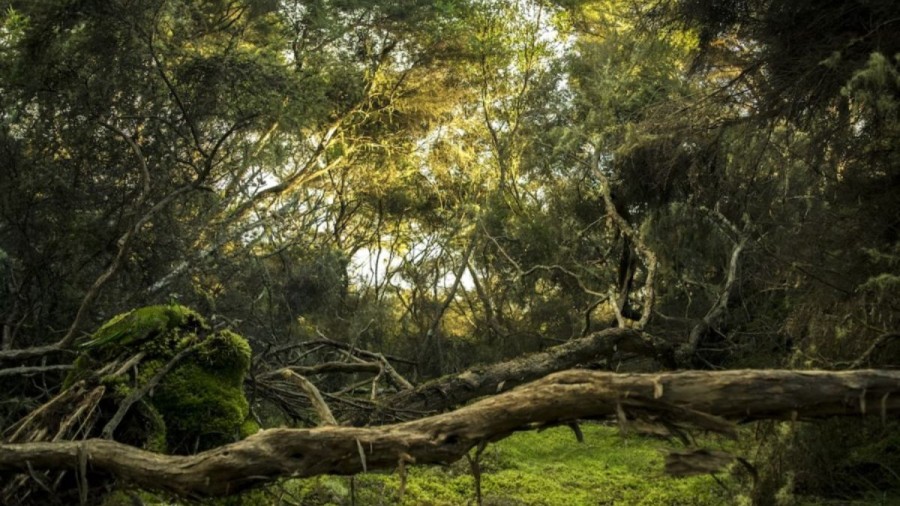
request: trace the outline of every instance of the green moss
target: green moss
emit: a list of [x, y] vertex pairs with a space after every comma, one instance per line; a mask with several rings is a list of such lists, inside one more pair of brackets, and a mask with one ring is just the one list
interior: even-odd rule
[[258, 432], [261, 428], [259, 424], [253, 419], [248, 417], [241, 425], [239, 433], [240, 438], [243, 439]]
[[140, 344], [147, 340], [175, 331], [199, 330], [208, 328], [204, 319], [196, 312], [186, 307], [175, 304], [143, 307], [115, 316], [98, 329], [90, 338], [78, 345], [83, 349], [102, 348], [108, 349], [135, 344]]
[[196, 363], [203, 366], [222, 380], [227, 381], [233, 386], [241, 386], [245, 375], [249, 371], [251, 356], [251, 350], [246, 340], [236, 333], [227, 330], [223, 330], [205, 339], [204, 343], [198, 350]]
[[249, 407], [240, 385], [233, 384], [234, 372], [224, 368], [222, 375], [210, 369], [209, 364], [188, 363], [171, 371], [155, 392], [152, 401], [165, 419], [168, 432], [168, 445], [171, 452], [180, 453], [200, 451], [231, 442], [239, 439], [242, 427], [249, 413]]
[[163, 453], [168, 449], [167, 428], [165, 420], [156, 408], [152, 405], [145, 402], [141, 402], [139, 408], [145, 420], [147, 420], [145, 427], [144, 433], [146, 440], [145, 448], [148, 450]]
[[230, 443], [255, 432], [259, 429], [255, 422], [248, 420], [249, 406], [242, 389], [244, 379], [250, 367], [251, 350], [246, 340], [236, 333], [224, 330], [213, 333], [200, 315], [186, 307], [172, 304], [141, 308], [116, 316], [97, 330], [81, 347], [84, 351], [76, 360], [75, 367], [66, 380], [67, 385], [89, 376], [99, 365], [119, 357], [131, 356], [139, 352], [144, 353], [144, 359], [138, 366], [124, 375], [100, 379], [107, 387], [108, 397], [113, 407], [137, 388], [147, 383], [181, 351], [198, 343], [200, 344], [173, 367], [140, 403], [136, 404], [116, 432], [116, 439], [159, 451], [174, 453], [191, 453]]
[[178, 366], [168, 373], [154, 393], [152, 402], [166, 420], [168, 448], [175, 453], [186, 453], [204, 450], [232, 442], [258, 430], [256, 423], [248, 420], [249, 406], [242, 389], [244, 379], [250, 367], [251, 350], [246, 340], [237, 334], [229, 331], [221, 331], [206, 337], [200, 346]]

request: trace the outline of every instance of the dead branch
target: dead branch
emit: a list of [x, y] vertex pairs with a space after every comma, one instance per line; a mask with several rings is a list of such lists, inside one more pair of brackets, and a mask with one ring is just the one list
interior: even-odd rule
[[7, 361], [20, 361], [26, 359], [48, 355], [56, 353], [75, 353], [62, 347], [57, 343], [55, 344], [18, 349], [0, 350], [0, 362]]
[[71, 412], [76, 409], [74, 406], [81, 404], [87, 399], [95, 397], [84, 381], [81, 381], [64, 390], [51, 399], [5, 430], [3, 440], [10, 442], [28, 442], [44, 440], [52, 434], [61, 434], [67, 427], [62, 414]]
[[394, 361], [413, 365], [416, 363], [401, 358], [373, 352], [359, 348], [350, 344], [344, 343], [330, 339], [316, 329], [320, 339], [310, 343], [316, 343], [323, 344], [341, 349], [353, 354], [368, 357], [378, 360], [382, 365], [389, 378], [401, 389], [413, 389], [412, 384], [401, 375], [391, 366], [390, 361]]
[[412, 384], [396, 371], [394, 367], [389, 362], [385, 355], [381, 354], [377, 354], [383, 368], [388, 375], [388, 376], [395, 384], [399, 388], [403, 390], [409, 390], [414, 388]]
[[850, 369], [855, 369], [860, 367], [868, 361], [874, 353], [877, 350], [892, 340], [900, 338], [900, 332], [888, 332], [881, 335], [873, 341], [869, 348], [849, 366]]
[[[327, 362], [309, 366], [290, 366], [285, 368], [298, 374], [305, 375], [311, 375], [329, 373], [352, 373], [363, 372], [377, 374], [381, 372], [382, 368], [381, 364], [370, 362], [351, 363], [343, 362]], [[262, 378], [281, 375], [282, 370], [278, 370], [259, 376]]]
[[[640, 232], [633, 227], [619, 212], [612, 197], [610, 181], [602, 169], [599, 158], [600, 152], [599, 148], [595, 148], [591, 163], [591, 169], [600, 182], [600, 190], [608, 215], [620, 231], [633, 242], [635, 249], [640, 255], [646, 269], [646, 278], [644, 282], [645, 299], [643, 311], [639, 321], [633, 326], [638, 329], [642, 329], [646, 327], [652, 314], [655, 297], [655, 279], [658, 263], [655, 252], [644, 242]], [[620, 313], [622, 308], [614, 304], [617, 309], [617, 319], [621, 327], [624, 322]]]
[[382, 404], [391, 410], [406, 410], [420, 412], [438, 412], [457, 407], [479, 397], [496, 394], [555, 372], [572, 368], [620, 352], [626, 352], [654, 358], [666, 366], [674, 367], [672, 349], [668, 344], [636, 330], [621, 328], [611, 328], [550, 348], [542, 352], [487, 366], [473, 368], [459, 374], [445, 376], [425, 383], [413, 389], [402, 391], [385, 399]]
[[730, 257], [727, 277], [722, 289], [713, 305], [700, 321], [692, 328], [687, 342], [679, 354], [687, 359], [693, 356], [699, 346], [704, 333], [718, 324], [725, 314], [737, 277], [737, 272], [740, 256], [747, 243], [747, 238], [743, 236], [735, 245]]
[[411, 365], [416, 365], [415, 361], [402, 358], [397, 356], [384, 354], [384, 355], [359, 348], [347, 343], [340, 342], [327, 337], [319, 331], [319, 338], [312, 340], [290, 345], [283, 346], [266, 352], [267, 356], [278, 354], [296, 348], [309, 348], [317, 346], [324, 345], [349, 351], [354, 354], [371, 358], [375, 358], [384, 357], [391, 361]]
[[[808, 419], [844, 415], [900, 414], [900, 371], [873, 370], [836, 372], [822, 371], [749, 370], [624, 375], [571, 369], [451, 412], [410, 422], [379, 427], [322, 427], [311, 429], [268, 429], [239, 442], [187, 457], [156, 454], [111, 441], [97, 440], [0, 445], [0, 472], [28, 473], [30, 469], [45, 470], [78, 469], [80, 455], [86, 455], [88, 473], [108, 473], [144, 488], [162, 490], [183, 496], [224, 496], [283, 477], [306, 477], [324, 474], [356, 474], [364, 469], [393, 469], [400, 459], [421, 464], [444, 463], [456, 461], [482, 442], [499, 440], [517, 431], [586, 418], [610, 418], [629, 408], [627, 400], [639, 402], [644, 410], [651, 410], [654, 402], [723, 419], [741, 421], [760, 419]], [[659, 416], [676, 416], [671, 408]], [[867, 404], [881, 409], [866, 411]]]
[[730, 237], [734, 243], [734, 247], [730, 256], [726, 278], [721, 290], [712, 306], [703, 317], [692, 328], [687, 342], [679, 351], [680, 362], [688, 362], [695, 354], [705, 333], [716, 326], [725, 315], [731, 295], [737, 281], [737, 273], [741, 255], [749, 240], [748, 230], [749, 224], [743, 232], [738, 230], [736, 226], [716, 209], [708, 212], [716, 221], [721, 228], [735, 237]]
[[[66, 348], [74, 341], [80, 328], [87, 316], [88, 311], [99, 294], [101, 289], [117, 272], [129, 251], [130, 243], [132, 239], [146, 222], [149, 215], [145, 215], [132, 226], [128, 228], [116, 242], [118, 249], [115, 257], [105, 271], [99, 276], [95, 280], [83, 297], [75, 317], [66, 334], [57, 344], [61, 348]], [[128, 144], [139, 163], [142, 185], [137, 197], [134, 202], [134, 208], [137, 212], [142, 208], [150, 192], [150, 175], [145, 156], [136, 141], [131, 136], [121, 129], [108, 123], [101, 123], [102, 126], [112, 131]]]
[[291, 381], [304, 392], [316, 411], [319, 417], [321, 425], [339, 425], [331, 410], [323, 398], [320, 391], [305, 377], [287, 368], [280, 370], [280, 375], [286, 380]]
[[65, 371], [70, 370], [74, 367], [70, 364], [59, 364], [55, 365], [35, 366], [21, 366], [4, 369], [0, 369], [0, 377], [26, 375], [56, 371]]

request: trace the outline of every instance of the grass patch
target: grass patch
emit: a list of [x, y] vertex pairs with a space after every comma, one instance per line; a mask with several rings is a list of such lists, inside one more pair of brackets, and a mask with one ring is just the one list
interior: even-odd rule
[[[543, 506], [612, 505], [682, 506], [732, 504], [712, 477], [674, 478], [662, 474], [664, 450], [673, 446], [668, 443], [640, 437], [621, 437], [617, 428], [591, 424], [582, 426], [586, 441], [580, 445], [569, 428], [559, 427], [540, 432], [522, 432], [488, 447], [482, 458], [482, 485], [484, 504], [491, 506], [539, 505]], [[396, 500], [400, 482], [398, 474], [371, 473], [355, 477], [356, 501], [358, 505], [415, 505], [450, 506], [474, 504], [474, 482], [466, 460], [446, 467], [410, 467], [403, 502]], [[322, 477], [315, 480], [303, 480], [302, 505], [349, 504], [349, 478]]]

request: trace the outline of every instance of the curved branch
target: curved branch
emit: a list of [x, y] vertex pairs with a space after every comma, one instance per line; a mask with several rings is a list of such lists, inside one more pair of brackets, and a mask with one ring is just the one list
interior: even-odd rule
[[[600, 166], [599, 155], [599, 148], [595, 147], [591, 163], [591, 169], [600, 181], [600, 191], [608, 214], [622, 233], [632, 241], [637, 251], [641, 256], [647, 272], [644, 284], [645, 298], [644, 308], [639, 321], [633, 326], [638, 329], [642, 329], [646, 327], [653, 312], [653, 307], [655, 300], [655, 279], [658, 263], [656, 255], [646, 244], [640, 234], [618, 211], [612, 198], [610, 182]], [[617, 319], [622, 325], [621, 309], [616, 303]]]
[[286, 380], [292, 381], [297, 387], [301, 389], [310, 401], [319, 416], [320, 424], [325, 425], [339, 425], [334, 417], [329, 407], [322, 396], [320, 391], [306, 378], [288, 368], [285, 368], [277, 372], [281, 377]]
[[58, 364], [56, 365], [32, 366], [22, 366], [5, 369], [0, 369], [0, 377], [25, 375], [49, 372], [54, 371], [67, 371], [72, 369], [74, 365], [68, 364]]
[[[805, 419], [845, 415], [871, 415], [900, 413], [900, 371], [824, 371], [742, 370], [715, 372], [694, 371], [664, 374], [619, 374], [573, 370], [559, 373], [449, 413], [400, 424], [369, 428], [335, 427], [265, 430], [245, 440], [191, 456], [160, 455], [115, 442], [98, 439], [79, 441], [0, 445], [0, 471], [25, 473], [31, 470], [79, 469], [79, 459], [86, 459], [83, 471], [108, 473], [144, 488], [159, 489], [183, 496], [224, 496], [283, 477], [308, 477], [323, 474], [354, 474], [366, 470], [394, 468], [400, 459], [421, 464], [444, 463], [458, 460], [470, 449], [487, 441], [496, 441], [518, 431], [587, 418], [614, 418], [619, 414], [647, 413], [654, 417], [680, 417], [683, 412], [701, 423], [723, 426], [724, 420], [783, 419]], [[878, 408], [867, 412], [866, 405]]]
[[310, 366], [290, 366], [261, 375], [260, 378], [280, 376], [283, 375], [283, 370], [286, 369], [292, 372], [303, 375], [312, 375], [328, 373], [356, 373], [363, 372], [377, 374], [382, 371], [382, 365], [378, 363], [372, 362], [349, 363], [347, 362], [324, 362]]
[[741, 255], [749, 241], [749, 221], [745, 223], [744, 231], [741, 231], [717, 209], [710, 210], [701, 208], [707, 212], [725, 232], [734, 235], [731, 239], [735, 244], [730, 256], [725, 283], [712, 306], [698, 323], [694, 324], [687, 341], [679, 352], [679, 359], [683, 362], [689, 361], [695, 354], [705, 333], [717, 325], [726, 313], [729, 301], [737, 279], [738, 269]]
[[729, 300], [737, 278], [737, 272], [740, 256], [747, 243], [747, 237], [742, 237], [735, 245], [730, 257], [728, 271], [725, 283], [714, 304], [699, 322], [692, 328], [687, 342], [682, 350], [679, 350], [682, 357], [688, 358], [693, 356], [696, 351], [705, 332], [715, 326], [725, 314]]
[[900, 332], [888, 332], [881, 335], [873, 341], [869, 348], [852, 363], [850, 364], [849, 369], [856, 369], [860, 367], [869, 360], [876, 350], [888, 343], [891, 340], [900, 338]]
[[627, 352], [653, 358], [667, 366], [674, 366], [671, 349], [668, 344], [638, 331], [622, 328], [608, 329], [552, 347], [542, 352], [527, 355], [505, 362], [470, 369], [459, 374], [444, 376], [423, 384], [413, 389], [402, 391], [387, 398], [382, 404], [389, 409], [423, 412], [440, 412], [460, 406], [476, 398], [496, 394], [556, 372], [572, 368], [602, 358], [609, 357], [618, 352]]

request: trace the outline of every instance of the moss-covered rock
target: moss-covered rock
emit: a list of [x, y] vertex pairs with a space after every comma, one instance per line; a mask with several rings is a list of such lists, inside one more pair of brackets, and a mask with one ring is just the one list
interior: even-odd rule
[[132, 345], [142, 344], [143, 342], [176, 330], [180, 333], [209, 329], [207, 323], [198, 313], [184, 306], [174, 304], [143, 307], [115, 316], [103, 325], [87, 340], [78, 345], [83, 349], [101, 348], [112, 349]]
[[189, 308], [173, 304], [140, 308], [114, 317], [80, 345], [83, 351], [66, 381], [67, 386], [88, 377], [104, 364], [117, 359], [143, 353], [142, 362], [124, 375], [99, 378], [107, 386], [111, 409], [135, 389], [147, 383], [181, 351], [192, 348], [132, 410], [116, 431], [116, 439], [157, 451], [172, 453], [193, 453], [232, 442], [258, 431], [258, 427], [249, 417], [249, 406], [242, 389], [244, 379], [250, 367], [251, 350], [246, 340], [236, 333], [226, 330], [213, 332], [201, 316]]
[[[180, 453], [207, 449], [237, 440], [242, 437], [242, 428], [249, 414], [249, 406], [242, 390], [242, 384], [250, 363], [250, 349], [245, 340], [236, 334], [226, 331], [208, 336], [190, 358], [170, 372], [153, 394], [152, 403], [160, 412], [166, 423], [168, 448]], [[150, 367], [145, 374], [155, 374], [152, 370], [165, 364], [161, 361]]]

